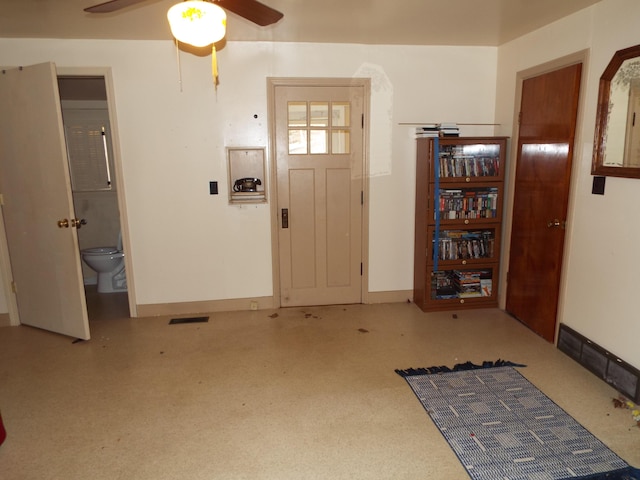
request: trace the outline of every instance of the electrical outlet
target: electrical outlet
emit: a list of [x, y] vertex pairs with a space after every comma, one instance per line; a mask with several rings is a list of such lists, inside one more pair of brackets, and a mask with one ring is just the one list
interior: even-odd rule
[[254, 311], [257, 310], [258, 310], [258, 302], [256, 301], [251, 301], [250, 304], [250, 309]]

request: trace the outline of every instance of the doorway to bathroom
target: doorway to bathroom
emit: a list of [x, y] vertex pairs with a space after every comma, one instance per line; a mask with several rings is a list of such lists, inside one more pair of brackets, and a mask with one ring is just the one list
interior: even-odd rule
[[[106, 85], [104, 76], [58, 75], [58, 85], [66, 143], [73, 202], [76, 216], [81, 222], [76, 230], [80, 252], [90, 249], [108, 247], [122, 252], [120, 215], [118, 198], [119, 184], [114, 162], [114, 153]], [[130, 317], [126, 278], [122, 259], [121, 266], [109, 281], [108, 293], [98, 291], [98, 273], [88, 265], [86, 261], [82, 261], [82, 274], [89, 321], [113, 318]]]

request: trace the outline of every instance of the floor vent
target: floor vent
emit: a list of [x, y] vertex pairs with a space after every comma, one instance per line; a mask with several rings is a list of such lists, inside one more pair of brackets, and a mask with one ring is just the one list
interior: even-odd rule
[[561, 323], [558, 340], [558, 348], [593, 373], [631, 400], [640, 403], [640, 371], [572, 329]]
[[208, 316], [205, 316], [201, 317], [196, 317], [174, 318], [169, 321], [170, 326], [171, 325], [175, 324], [198, 323], [204, 323], [208, 322], [209, 318]]

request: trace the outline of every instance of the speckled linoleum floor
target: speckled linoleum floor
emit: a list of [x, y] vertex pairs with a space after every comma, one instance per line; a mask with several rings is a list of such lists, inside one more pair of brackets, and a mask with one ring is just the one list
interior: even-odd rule
[[24, 326], [0, 328], [0, 408], [9, 437], [0, 448], [0, 476], [3, 480], [86, 479], [130, 480], [197, 479], [251, 480], [328, 479], [465, 479], [467, 474], [403, 379], [394, 373], [394, 369], [505, 359], [528, 365], [519, 371], [630, 464], [640, 467], [640, 429], [634, 426], [629, 410], [613, 408], [612, 398], [618, 395], [612, 388], [500, 310], [424, 313], [409, 303], [298, 308], [209, 314], [209, 322], [169, 325], [170, 317], [127, 318], [126, 297], [88, 295], [92, 340], [74, 344], [70, 338]]

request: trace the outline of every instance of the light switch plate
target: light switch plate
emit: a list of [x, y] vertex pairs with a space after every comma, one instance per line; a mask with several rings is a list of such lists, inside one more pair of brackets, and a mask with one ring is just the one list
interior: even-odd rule
[[602, 176], [593, 176], [592, 194], [603, 195], [604, 195], [606, 177]]

